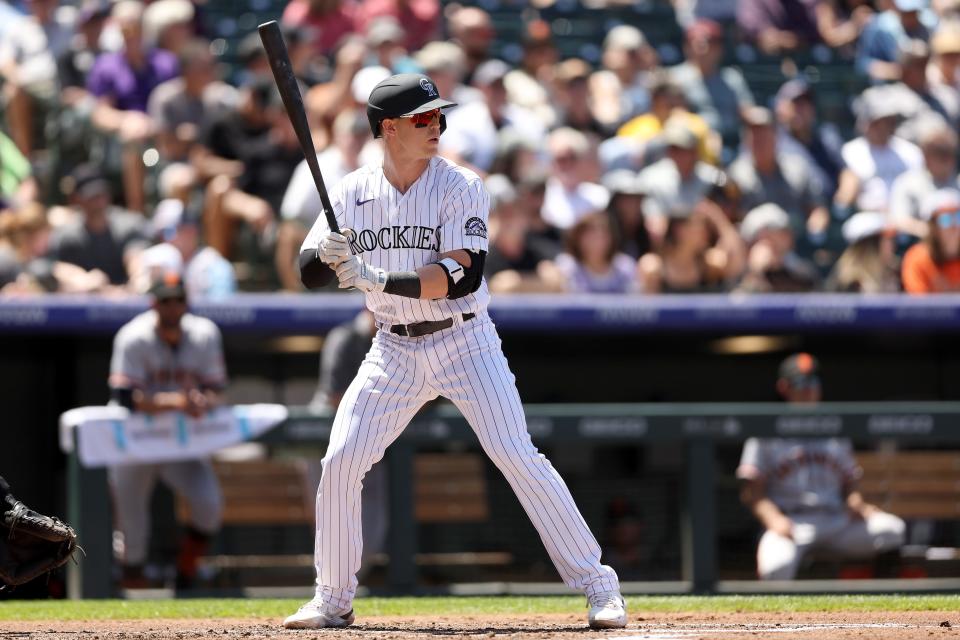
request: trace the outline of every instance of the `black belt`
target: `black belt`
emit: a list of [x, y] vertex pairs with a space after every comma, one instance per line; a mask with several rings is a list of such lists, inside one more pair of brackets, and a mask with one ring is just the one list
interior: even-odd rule
[[[389, 325], [389, 331], [395, 334], [408, 337], [419, 337], [452, 327], [455, 323], [453, 318], [436, 321], [425, 321], [403, 325]], [[464, 322], [472, 319], [477, 315], [474, 313], [466, 313], [461, 315]], [[382, 325], [382, 328], [387, 329], [387, 325]]]

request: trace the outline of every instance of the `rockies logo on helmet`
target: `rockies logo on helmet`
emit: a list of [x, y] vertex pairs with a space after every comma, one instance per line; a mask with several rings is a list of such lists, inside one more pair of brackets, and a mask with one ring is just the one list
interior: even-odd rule
[[434, 86], [430, 80], [426, 78], [421, 78], [419, 83], [422, 89], [427, 93], [429, 97], [437, 97], [438, 94]]

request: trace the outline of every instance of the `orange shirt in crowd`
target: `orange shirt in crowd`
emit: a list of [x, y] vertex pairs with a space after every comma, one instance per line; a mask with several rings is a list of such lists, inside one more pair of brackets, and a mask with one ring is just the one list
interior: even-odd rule
[[960, 259], [955, 259], [948, 261], [941, 265], [935, 264], [930, 254], [929, 248], [926, 243], [917, 243], [906, 252], [902, 264], [902, 277], [904, 289], [907, 293], [918, 294], [960, 291]]

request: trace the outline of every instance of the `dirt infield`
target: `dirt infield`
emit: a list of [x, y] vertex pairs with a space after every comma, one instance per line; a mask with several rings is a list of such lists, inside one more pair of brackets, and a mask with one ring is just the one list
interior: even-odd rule
[[0, 640], [27, 638], [41, 640], [180, 640], [226, 638], [242, 638], [246, 640], [310, 638], [316, 637], [362, 639], [417, 640], [453, 637], [523, 640], [537, 640], [600, 637], [611, 640], [720, 640], [768, 638], [778, 640], [819, 640], [823, 638], [897, 640], [960, 638], [960, 612], [918, 612], [883, 614], [840, 613], [769, 614], [742, 613], [692, 614], [677, 613], [648, 615], [641, 611], [633, 613], [627, 629], [598, 632], [587, 629], [584, 615], [490, 616], [395, 618], [377, 617], [362, 619], [348, 629], [312, 631], [286, 631], [279, 627], [279, 620], [262, 619], [89, 621], [83, 622], [0, 622]]

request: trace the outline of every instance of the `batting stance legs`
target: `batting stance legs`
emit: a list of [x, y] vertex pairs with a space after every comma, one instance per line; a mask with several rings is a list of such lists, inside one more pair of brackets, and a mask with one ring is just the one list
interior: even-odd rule
[[363, 475], [382, 457], [387, 446], [399, 435], [424, 403], [441, 395], [455, 402], [475, 431], [484, 450], [507, 479], [539, 533], [550, 556], [567, 586], [592, 595], [619, 591], [619, 581], [613, 569], [600, 563], [600, 549], [559, 474], [531, 442], [514, 378], [500, 349], [500, 339], [484, 312], [472, 320], [420, 338], [410, 338], [379, 331], [365, 361], [345, 395], [335, 419], [317, 496], [317, 533], [315, 553], [317, 598], [332, 608], [349, 610], [356, 590], [362, 547], [360, 498]]

